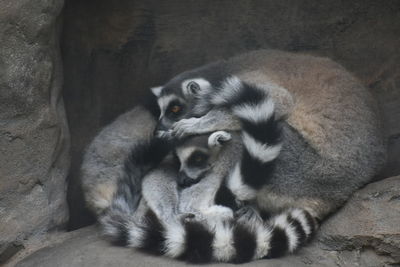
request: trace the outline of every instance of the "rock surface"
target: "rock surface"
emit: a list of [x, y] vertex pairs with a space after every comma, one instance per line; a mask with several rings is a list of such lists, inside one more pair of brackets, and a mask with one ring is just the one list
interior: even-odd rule
[[[266, 267], [293, 266], [363, 266], [370, 267], [394, 265], [400, 266], [400, 176], [380, 181], [369, 185], [355, 194], [349, 202], [336, 214], [324, 223], [313, 243], [302, 249], [296, 254], [279, 259], [258, 261], [253, 262], [245, 266], [262, 266]], [[131, 249], [112, 246], [101, 238], [98, 228], [92, 226], [68, 233], [65, 242], [54, 244], [40, 250], [15, 265], [19, 267], [49, 266], [89, 266], [133, 266], [137, 267], [146, 266], [188, 266], [187, 264], [163, 257], [150, 256]], [[213, 264], [207, 266], [235, 266], [230, 264]]]
[[295, 0], [260, 0], [232, 2], [231, 0], [215, 0], [190, 1], [124, 0], [116, 1], [102, 0], [92, 1], [70, 0], [66, 2], [63, 39], [63, 54], [65, 61], [65, 82], [64, 93], [72, 137], [72, 169], [70, 177], [71, 185], [69, 193], [71, 207], [71, 227], [75, 228], [85, 224], [86, 211], [78, 209], [83, 206], [77, 176], [83, 148], [88, 144], [99, 128], [107, 124], [114, 118], [139, 102], [149, 87], [163, 83], [177, 73], [223, 57], [228, 57], [245, 51], [263, 48], [272, 48], [316, 54], [330, 57], [342, 64], [371, 88], [382, 107], [387, 137], [390, 138], [390, 157], [388, 165], [381, 177], [400, 175], [400, 0], [377, 1], [373, 0], [325, 0], [317, 1]]
[[332, 216], [322, 227], [318, 239], [325, 249], [342, 251], [349, 250], [358, 250], [361, 254], [371, 249], [379, 255], [384, 255], [388, 257], [387, 264], [392, 263], [400, 264], [400, 176], [396, 177], [388, 178], [381, 181], [370, 184], [361, 190], [355, 193], [348, 203], [337, 213]]
[[68, 147], [69, 137], [64, 108], [61, 97], [62, 71], [59, 47], [59, 17], [63, 4], [63, 0], [1, 0], [0, 5], [0, 142], [0, 264], [17, 251], [24, 247], [25, 239], [31, 236], [65, 224], [67, 220], [66, 187], [65, 179], [69, 163]]

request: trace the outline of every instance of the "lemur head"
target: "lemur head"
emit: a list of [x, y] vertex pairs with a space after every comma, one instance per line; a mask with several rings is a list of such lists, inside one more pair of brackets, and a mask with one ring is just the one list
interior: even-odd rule
[[209, 111], [209, 107], [203, 106], [199, 102], [206, 97], [214, 88], [218, 87], [222, 80], [229, 75], [223, 60], [219, 62], [213, 63], [200, 68], [184, 72], [176, 76], [164, 85], [151, 88], [152, 93], [156, 96], [161, 111], [159, 123], [159, 130], [166, 130], [170, 128], [172, 124], [184, 118], [195, 117], [199, 117], [204, 115]]
[[202, 178], [206, 176], [213, 167], [220, 153], [221, 149], [225, 143], [231, 140], [231, 136], [228, 132], [222, 131], [218, 131], [208, 135], [204, 135], [191, 137], [177, 146], [176, 150], [176, 154], [181, 164], [178, 176], [178, 184], [183, 187], [187, 187], [199, 182]]

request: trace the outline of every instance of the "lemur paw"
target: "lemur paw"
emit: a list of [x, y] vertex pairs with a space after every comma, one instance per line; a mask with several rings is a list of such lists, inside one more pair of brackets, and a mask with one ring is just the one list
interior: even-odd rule
[[176, 137], [177, 138], [182, 138], [189, 135], [194, 134], [198, 134], [202, 133], [201, 128], [199, 125], [200, 118], [190, 118], [186, 119], [182, 119], [178, 121], [172, 125], [171, 132], [172, 136]]
[[235, 212], [235, 218], [239, 221], [249, 222], [254, 220], [257, 221], [262, 221], [262, 219], [259, 213], [254, 207], [250, 206], [244, 206]]

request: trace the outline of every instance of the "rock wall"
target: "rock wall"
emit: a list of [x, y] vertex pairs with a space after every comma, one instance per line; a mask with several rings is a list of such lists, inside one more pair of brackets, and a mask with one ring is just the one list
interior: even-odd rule
[[79, 191], [78, 173], [83, 149], [98, 130], [122, 112], [138, 103], [149, 87], [162, 83], [177, 73], [222, 57], [227, 57], [244, 51], [262, 48], [273, 48], [310, 53], [327, 56], [341, 63], [371, 88], [381, 105], [390, 149], [389, 164], [381, 176], [385, 177], [400, 174], [400, 2], [396, 0], [375, 1], [371, 0], [338, 1], [324, 0], [319, 1], [291, 0], [276, 1], [270, 0], [235, 1], [226, 0], [182, 1], [130, 0], [120, 1], [94, 0], [88, 1], [70, 0], [66, 2], [63, 42], [63, 52], [65, 65], [65, 82], [64, 93], [72, 138], [72, 170], [70, 176], [69, 200], [71, 205], [71, 227], [76, 228], [89, 222]]
[[68, 218], [66, 199], [66, 176], [69, 164], [69, 136], [63, 102], [61, 95], [62, 81], [62, 68], [59, 47], [60, 22], [59, 17], [63, 4], [63, 0], [1, 0], [0, 5], [0, 143], [0, 265], [17, 251], [23, 248], [25, 240], [32, 235], [38, 234], [65, 224]]

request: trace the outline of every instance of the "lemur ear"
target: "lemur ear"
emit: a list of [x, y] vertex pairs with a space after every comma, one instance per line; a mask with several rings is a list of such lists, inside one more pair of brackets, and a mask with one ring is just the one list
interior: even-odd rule
[[155, 87], [151, 87], [150, 89], [155, 96], [158, 97], [160, 96], [163, 88], [162, 86], [159, 86]]
[[208, 90], [211, 86], [211, 84], [206, 80], [202, 78], [198, 78], [194, 79], [189, 79], [182, 82], [182, 90], [185, 96], [190, 96], [199, 94], [200, 92], [204, 90]]
[[208, 146], [211, 147], [217, 147], [221, 146], [226, 142], [230, 141], [231, 139], [232, 138], [230, 133], [223, 131], [218, 131], [211, 134], [208, 139]]

